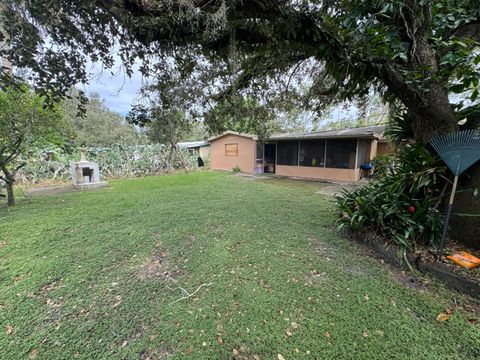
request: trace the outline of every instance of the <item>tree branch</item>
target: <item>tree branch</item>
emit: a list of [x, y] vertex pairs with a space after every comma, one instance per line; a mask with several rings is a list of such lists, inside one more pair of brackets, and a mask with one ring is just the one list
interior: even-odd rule
[[480, 20], [477, 20], [461, 25], [457, 28], [447, 34], [446, 39], [449, 39], [453, 37], [462, 38], [470, 38], [476, 41], [480, 41]]
[[212, 283], [207, 283], [209, 284], [203, 283], [205, 284], [200, 285], [194, 292], [190, 294], [188, 291], [183, 288], [179, 286], [178, 287], [182, 292], [185, 295], [180, 298], [170, 303], [169, 305], [171, 305], [180, 301], [188, 299], [192, 297], [203, 287], [210, 286], [214, 284]]
[[12, 160], [17, 156], [18, 156], [18, 150], [22, 144], [23, 138], [20, 136], [15, 142], [9, 156], [4, 160], [5, 164], [9, 163]]
[[16, 173], [22, 168], [28, 164], [25, 162], [23, 162], [15, 168], [12, 172], [11, 175], [12, 173], [12, 177], [15, 177]]

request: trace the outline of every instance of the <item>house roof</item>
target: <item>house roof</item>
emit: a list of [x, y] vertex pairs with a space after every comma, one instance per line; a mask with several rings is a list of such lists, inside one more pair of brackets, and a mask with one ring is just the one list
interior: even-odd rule
[[194, 141], [190, 142], [180, 142], [176, 145], [181, 148], [188, 148], [186, 149], [192, 148], [209, 146], [209, 143], [206, 141]]
[[348, 138], [380, 139], [381, 139], [383, 135], [385, 128], [384, 126], [367, 126], [369, 127], [354, 128], [338, 130], [331, 130], [315, 132], [299, 133], [290, 133], [274, 134], [270, 136], [267, 140], [273, 141], [282, 140], [314, 139]]
[[233, 135], [242, 137], [249, 138], [253, 140], [258, 140], [258, 136], [256, 135], [249, 134], [236, 132], [234, 131], [226, 131], [222, 133], [222, 134], [208, 138], [208, 140], [206, 141], [210, 142], [218, 139], [225, 136], [229, 135]]

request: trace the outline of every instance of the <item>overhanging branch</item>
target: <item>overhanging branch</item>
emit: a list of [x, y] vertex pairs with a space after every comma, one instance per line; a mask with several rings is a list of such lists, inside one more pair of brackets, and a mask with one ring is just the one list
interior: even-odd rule
[[460, 38], [469, 38], [474, 40], [478, 42], [480, 42], [480, 20], [476, 20], [462, 25], [450, 32], [446, 34], [446, 35], [445, 39], [449, 39], [453, 37]]

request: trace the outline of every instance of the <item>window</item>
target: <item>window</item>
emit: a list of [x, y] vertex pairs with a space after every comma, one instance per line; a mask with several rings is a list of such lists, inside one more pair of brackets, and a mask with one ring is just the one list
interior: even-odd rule
[[300, 141], [299, 160], [299, 166], [320, 167], [325, 167], [325, 140], [312, 140], [310, 141]]
[[238, 155], [238, 144], [236, 143], [232, 144], [225, 144], [225, 156], [230, 157], [237, 157]]
[[326, 168], [337, 168], [354, 169], [355, 165], [356, 150], [357, 140], [327, 140], [327, 149]]
[[298, 166], [298, 141], [288, 141], [286, 142], [277, 142], [277, 165], [291, 165]]

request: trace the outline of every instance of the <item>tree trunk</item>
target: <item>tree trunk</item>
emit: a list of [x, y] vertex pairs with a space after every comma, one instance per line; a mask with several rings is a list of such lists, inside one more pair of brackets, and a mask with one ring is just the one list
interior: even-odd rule
[[8, 181], [6, 182], [7, 196], [7, 202], [8, 206], [14, 206], [15, 204], [14, 194], [13, 187], [13, 182]]
[[13, 188], [14, 180], [14, 176], [5, 166], [1, 166], [1, 169], [4, 175], [4, 182], [6, 183], [7, 195], [7, 202], [8, 206], [13, 206], [15, 205], [15, 201]]
[[429, 93], [422, 96], [419, 102], [411, 103], [408, 107], [414, 139], [418, 142], [423, 143], [427, 143], [433, 138], [441, 134], [453, 132], [458, 130], [457, 120], [452, 109], [445, 91], [437, 84], [432, 84]]
[[[7, 202], [8, 206], [14, 206], [15, 204], [14, 192], [13, 189], [15, 174], [16, 171], [10, 172], [4, 163], [0, 165], [0, 170], [2, 171], [4, 175], [3, 179], [6, 184], [7, 194]], [[24, 165], [20, 165], [17, 169], [18, 170]]]

